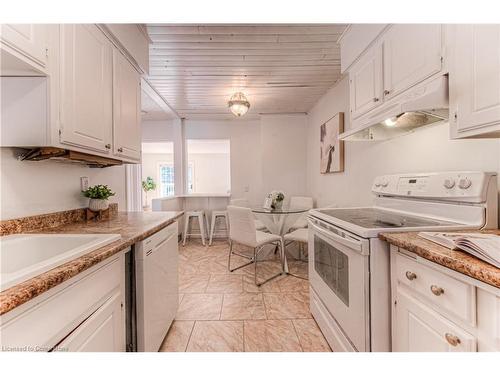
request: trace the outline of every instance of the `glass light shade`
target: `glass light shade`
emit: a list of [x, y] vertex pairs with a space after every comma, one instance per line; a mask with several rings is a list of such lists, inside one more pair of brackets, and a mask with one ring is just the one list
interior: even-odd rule
[[250, 106], [250, 104], [244, 94], [240, 92], [233, 94], [231, 98], [228, 103], [230, 109], [233, 114], [239, 117], [245, 115], [247, 112]]

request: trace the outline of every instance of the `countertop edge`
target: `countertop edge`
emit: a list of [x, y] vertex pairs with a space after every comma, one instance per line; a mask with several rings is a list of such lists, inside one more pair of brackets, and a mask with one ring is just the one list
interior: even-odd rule
[[440, 254], [421, 245], [399, 237], [402, 233], [380, 233], [378, 237], [392, 245], [402, 248], [415, 254], [427, 260], [474, 279], [494, 287], [500, 288], [500, 269], [496, 272], [491, 268], [497, 268], [471, 255], [459, 250], [450, 250], [431, 241], [422, 238], [418, 240], [429, 243], [429, 247], [433, 246], [441, 248], [446, 251], [456, 251], [462, 254], [465, 259], [463, 260], [454, 258], [445, 254]]
[[126, 249], [135, 243], [141, 241], [175, 222], [180, 217], [185, 213], [182, 211], [178, 211], [176, 215], [154, 226], [153, 227], [125, 240], [121, 239], [97, 249], [63, 264], [3, 291], [0, 294], [0, 316], [29, 301], [49, 290], [57, 286], [118, 253]]

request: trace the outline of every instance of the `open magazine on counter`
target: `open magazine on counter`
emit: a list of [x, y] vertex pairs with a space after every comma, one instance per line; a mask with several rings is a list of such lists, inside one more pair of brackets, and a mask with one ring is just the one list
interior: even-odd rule
[[500, 236], [493, 234], [467, 233], [439, 232], [419, 232], [418, 235], [426, 239], [451, 249], [459, 249], [468, 253], [488, 263], [500, 268]]

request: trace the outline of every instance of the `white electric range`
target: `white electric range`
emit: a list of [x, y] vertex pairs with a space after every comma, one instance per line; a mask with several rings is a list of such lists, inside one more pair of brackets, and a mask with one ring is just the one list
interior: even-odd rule
[[372, 207], [312, 209], [308, 215], [309, 231], [309, 276], [311, 291], [311, 311], [319, 326], [332, 348], [337, 351], [390, 351], [390, 285], [389, 244], [377, 238], [380, 232], [421, 231], [441, 231], [498, 227], [498, 198], [497, 177], [495, 173], [475, 172], [444, 172], [389, 175], [376, 177], [371, 192], [376, 196]]

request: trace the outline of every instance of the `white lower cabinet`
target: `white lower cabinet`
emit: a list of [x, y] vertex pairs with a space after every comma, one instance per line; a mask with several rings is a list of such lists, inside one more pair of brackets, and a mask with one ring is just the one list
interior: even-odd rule
[[475, 338], [463, 330], [456, 326], [451, 322], [420, 302], [413, 298], [403, 290], [398, 288], [395, 295], [394, 322], [394, 328], [396, 332], [394, 336], [392, 350], [398, 352], [436, 352], [459, 351], [476, 351], [476, 342]]
[[108, 352], [123, 351], [123, 329], [122, 308], [121, 293], [117, 290], [112, 296], [65, 339], [57, 345], [56, 350], [75, 352]]
[[401, 352], [436, 352], [459, 351], [465, 352], [486, 351], [500, 351], [500, 290], [419, 257], [395, 246], [391, 246], [392, 330], [392, 351]]
[[0, 330], [1, 344], [0, 351], [125, 351], [125, 313], [124, 309], [125, 283], [125, 267], [124, 254], [120, 253], [102, 262], [18, 307], [0, 316]]

